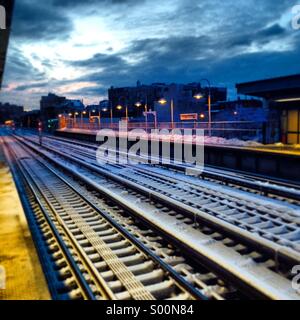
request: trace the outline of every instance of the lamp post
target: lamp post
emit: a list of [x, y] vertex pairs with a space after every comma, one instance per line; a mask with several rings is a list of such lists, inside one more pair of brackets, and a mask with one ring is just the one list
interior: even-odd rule
[[[125, 109], [126, 121], [128, 121], [128, 106], [126, 105]], [[123, 106], [119, 104], [116, 108], [117, 110], [121, 111], [123, 108]]]
[[98, 115], [99, 129], [101, 126], [101, 111], [99, 108]]
[[76, 112], [74, 114], [74, 125], [76, 125], [76, 118], [79, 114], [80, 113]]
[[[146, 133], [148, 130], [148, 113], [147, 115], [148, 109], [148, 98], [146, 94], [145, 99], [145, 106], [144, 104], [145, 112], [145, 121]], [[139, 108], [140, 106], [141, 108], [142, 104], [139, 100], [138, 102], [136, 102], [135, 106]]]
[[101, 111], [104, 112], [105, 114], [108, 110], [108, 108], [106, 107], [104, 108], [102, 108], [102, 110], [100, 110], [99, 115], [101, 118]]
[[74, 114], [70, 113], [68, 115], [68, 123], [72, 128], [73, 126], [72, 121], [72, 117], [73, 115]]
[[62, 120], [63, 116], [64, 115], [60, 114], [58, 116], [58, 125], [59, 129], [62, 129]]
[[87, 112], [86, 111], [82, 111], [81, 114], [81, 125], [83, 128], [83, 115], [86, 115]]
[[39, 145], [42, 146], [42, 127], [43, 125], [41, 121], [39, 121], [38, 124], [39, 139]]
[[[200, 82], [202, 81], [206, 81], [208, 84], [208, 91], [209, 89], [208, 96], [208, 122], [209, 136], [211, 136], [211, 124], [212, 120], [211, 111], [211, 84], [209, 80], [204, 78], [205, 79], [201, 79]], [[203, 97], [201, 93], [198, 93], [194, 95], [194, 98], [198, 100], [202, 99]]]
[[[174, 100], [173, 97], [170, 101], [170, 105], [171, 121], [171, 128], [174, 129]], [[157, 102], [162, 105], [168, 104], [167, 103], [168, 101], [164, 98], [162, 98]]]
[[112, 101], [110, 101], [110, 117], [111, 129], [113, 125], [113, 110]]

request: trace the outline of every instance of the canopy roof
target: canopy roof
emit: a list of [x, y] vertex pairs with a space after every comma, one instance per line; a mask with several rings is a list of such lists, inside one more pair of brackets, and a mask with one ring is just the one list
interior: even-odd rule
[[293, 75], [275, 78], [243, 83], [235, 84], [239, 95], [240, 94], [252, 96], [259, 97], [279, 102], [290, 101], [300, 98], [300, 74]]

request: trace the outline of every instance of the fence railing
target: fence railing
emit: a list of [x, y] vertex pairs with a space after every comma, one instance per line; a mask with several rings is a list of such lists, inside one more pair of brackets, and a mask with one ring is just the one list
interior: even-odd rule
[[[126, 125], [127, 130], [142, 129], [148, 132], [155, 129], [161, 130], [165, 129], [169, 130], [176, 129], [178, 130], [191, 129], [193, 135], [196, 129], [200, 129], [204, 130], [205, 135], [209, 135], [229, 139], [252, 140], [260, 142], [264, 142], [266, 139], [266, 122], [236, 121], [224, 121], [222, 122], [211, 122], [210, 124], [207, 122], [176, 122], [172, 124], [171, 122], [160, 122], [155, 124], [154, 122], [127, 122]], [[101, 122], [90, 122], [71, 119], [67, 119], [64, 123], [64, 128], [73, 129], [94, 131], [98, 131], [102, 129], [110, 129], [118, 131], [120, 130], [119, 123]]]

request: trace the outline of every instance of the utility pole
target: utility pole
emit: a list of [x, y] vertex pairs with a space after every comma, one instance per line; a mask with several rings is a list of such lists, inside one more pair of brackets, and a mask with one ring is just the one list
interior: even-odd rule
[[39, 143], [41, 147], [42, 145], [42, 123], [43, 122], [39, 121], [38, 125], [39, 139]]

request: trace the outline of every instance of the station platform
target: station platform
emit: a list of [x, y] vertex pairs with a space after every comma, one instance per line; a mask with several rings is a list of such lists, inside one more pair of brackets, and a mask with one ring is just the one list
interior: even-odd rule
[[10, 171], [4, 156], [2, 147], [2, 143], [0, 140], [0, 300], [51, 300], [48, 288], [30, 232], [24, 212]]
[[[291, 146], [278, 144], [276, 145], [263, 145], [249, 141], [245, 143], [237, 140], [232, 142], [221, 138], [211, 139], [212, 138], [205, 139], [204, 152], [205, 165], [215, 166], [220, 168], [229, 169], [241, 172], [255, 174], [261, 176], [284, 180], [300, 183], [300, 146]], [[56, 130], [55, 135], [68, 138], [92, 142], [96, 143], [97, 130], [73, 129], [65, 129]], [[214, 142], [219, 140], [219, 143], [212, 143]], [[171, 139], [171, 149], [173, 143]], [[118, 140], [118, 135], [123, 133], [116, 134]]]

